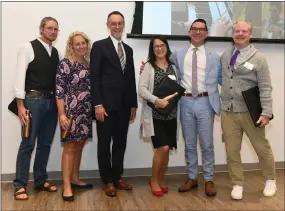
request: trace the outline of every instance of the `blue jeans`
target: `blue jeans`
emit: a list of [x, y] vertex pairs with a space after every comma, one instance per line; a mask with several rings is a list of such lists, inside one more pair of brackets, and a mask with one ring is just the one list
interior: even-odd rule
[[190, 179], [196, 179], [198, 175], [198, 169], [197, 146], [197, 135], [199, 135], [199, 141], [202, 153], [203, 174], [205, 181], [212, 180], [214, 173], [214, 157], [213, 132], [214, 116], [215, 114], [208, 97], [199, 97], [195, 98], [191, 97], [182, 97], [180, 101], [181, 117], [182, 130], [185, 141], [185, 156], [187, 164], [187, 172]]
[[31, 134], [29, 138], [24, 138], [22, 135], [22, 141], [19, 148], [18, 153], [16, 167], [16, 177], [13, 182], [15, 188], [19, 188], [24, 187], [28, 184], [29, 174], [31, 155], [34, 149], [36, 137], [37, 139], [37, 144], [36, 153], [35, 157], [33, 170], [34, 180], [35, 185], [38, 186], [47, 180], [48, 177], [46, 169], [48, 161], [50, 150], [54, 136], [57, 124], [58, 119], [56, 102], [55, 98], [44, 98], [35, 94], [29, 94], [25, 96], [24, 104], [26, 109], [30, 110], [32, 117], [32, 121]]

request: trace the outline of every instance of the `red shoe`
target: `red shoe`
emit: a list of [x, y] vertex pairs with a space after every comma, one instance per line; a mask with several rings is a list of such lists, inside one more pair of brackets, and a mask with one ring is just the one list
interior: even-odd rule
[[161, 191], [156, 191], [152, 190], [151, 180], [150, 182], [149, 180], [149, 186], [150, 184], [151, 191], [154, 196], [159, 196], [157, 197], [163, 196], [163, 192], [160, 190]]
[[168, 193], [169, 190], [168, 186], [161, 187], [160, 185], [160, 187], [163, 193]]

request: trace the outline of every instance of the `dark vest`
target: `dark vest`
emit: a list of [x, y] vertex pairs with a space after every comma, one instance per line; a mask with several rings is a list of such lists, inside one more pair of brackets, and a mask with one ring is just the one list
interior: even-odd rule
[[31, 41], [31, 43], [34, 53], [34, 59], [33, 61], [29, 63], [26, 74], [25, 87], [25, 91], [31, 90], [46, 91], [55, 91], [55, 87], [56, 73], [59, 62], [59, 57], [58, 52], [56, 48], [52, 47], [52, 52], [50, 57], [47, 51], [40, 41], [36, 39], [36, 40]]

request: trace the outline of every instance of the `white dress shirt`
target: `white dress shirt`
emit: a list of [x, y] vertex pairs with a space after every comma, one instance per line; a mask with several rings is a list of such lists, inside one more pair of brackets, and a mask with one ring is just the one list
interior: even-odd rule
[[[15, 77], [14, 92], [14, 96], [17, 98], [21, 99], [25, 99], [25, 85], [26, 73], [29, 63], [33, 61], [34, 59], [34, 52], [31, 44], [30, 42], [22, 45], [18, 53], [17, 58], [16, 73]], [[42, 44], [45, 48], [50, 56], [51, 56], [52, 50], [52, 46], [49, 45], [41, 40], [42, 39], [37, 38]], [[61, 54], [59, 52], [59, 60], [63, 59], [62, 58]]]
[[118, 53], [118, 45], [119, 41], [121, 44], [124, 56], [124, 60], [126, 64], [126, 54], [124, 48], [124, 47], [121, 40], [120, 41], [116, 39], [112, 36], [110, 34], [110, 37], [113, 43], [117, 53]]
[[[197, 75], [198, 91], [199, 93], [204, 92], [206, 92], [205, 79], [206, 59], [206, 55], [204, 45], [200, 46], [196, 52], [197, 56]], [[192, 93], [192, 61], [193, 49], [196, 48], [196, 47], [191, 44], [185, 56], [184, 63], [184, 75], [181, 81], [182, 85], [186, 90], [185, 92], [188, 93]]]

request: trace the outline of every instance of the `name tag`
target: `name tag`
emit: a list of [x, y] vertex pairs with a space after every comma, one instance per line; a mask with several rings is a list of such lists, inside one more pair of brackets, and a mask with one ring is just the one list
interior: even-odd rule
[[168, 75], [169, 78], [173, 80], [177, 80], [176, 79], [175, 75]]
[[254, 66], [254, 65], [248, 62], [245, 62], [244, 67], [245, 67], [250, 70], [252, 70]]

